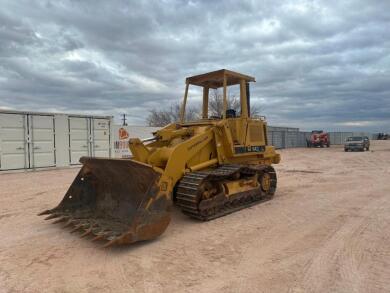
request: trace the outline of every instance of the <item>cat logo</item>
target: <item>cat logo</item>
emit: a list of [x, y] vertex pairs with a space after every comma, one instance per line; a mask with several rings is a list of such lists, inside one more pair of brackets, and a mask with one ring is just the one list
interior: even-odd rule
[[119, 131], [119, 139], [122, 140], [127, 139], [129, 138], [129, 134], [126, 129], [122, 128], [119, 128], [118, 133]]

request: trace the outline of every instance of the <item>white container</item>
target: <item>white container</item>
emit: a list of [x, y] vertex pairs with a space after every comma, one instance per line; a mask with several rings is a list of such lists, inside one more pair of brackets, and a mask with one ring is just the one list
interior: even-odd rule
[[61, 167], [79, 164], [80, 156], [111, 157], [112, 137], [111, 139], [112, 116], [94, 116], [51, 113], [28, 112], [14, 111], [0, 111], [0, 170], [33, 169], [47, 167]]

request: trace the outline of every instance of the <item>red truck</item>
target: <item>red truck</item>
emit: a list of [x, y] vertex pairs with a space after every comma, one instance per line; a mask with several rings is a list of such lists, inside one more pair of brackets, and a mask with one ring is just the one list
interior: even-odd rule
[[322, 130], [314, 130], [311, 132], [310, 139], [307, 139], [307, 147], [325, 147], [323, 146], [329, 147], [330, 145], [329, 136], [330, 135]]

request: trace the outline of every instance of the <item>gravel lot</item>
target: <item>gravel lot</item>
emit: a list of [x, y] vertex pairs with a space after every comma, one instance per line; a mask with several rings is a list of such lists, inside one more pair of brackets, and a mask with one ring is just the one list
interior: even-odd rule
[[0, 174], [0, 292], [246, 292], [390, 292], [390, 141], [373, 141], [370, 152], [344, 152], [340, 146], [327, 149], [290, 149], [281, 151], [282, 163], [276, 166], [279, 182], [277, 193], [273, 200], [210, 222], [202, 223], [185, 217], [178, 210], [174, 210], [171, 224], [163, 235], [157, 240], [125, 247], [106, 249], [101, 248], [101, 243], [94, 243], [46, 221], [35, 215], [41, 211], [54, 206], [60, 201], [77, 172], [78, 168], [33, 172]]

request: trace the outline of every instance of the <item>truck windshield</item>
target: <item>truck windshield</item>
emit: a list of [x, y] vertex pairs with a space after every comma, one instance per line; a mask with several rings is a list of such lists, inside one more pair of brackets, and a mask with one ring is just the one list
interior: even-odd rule
[[349, 141], [361, 141], [364, 139], [361, 137], [350, 137], [346, 140]]

